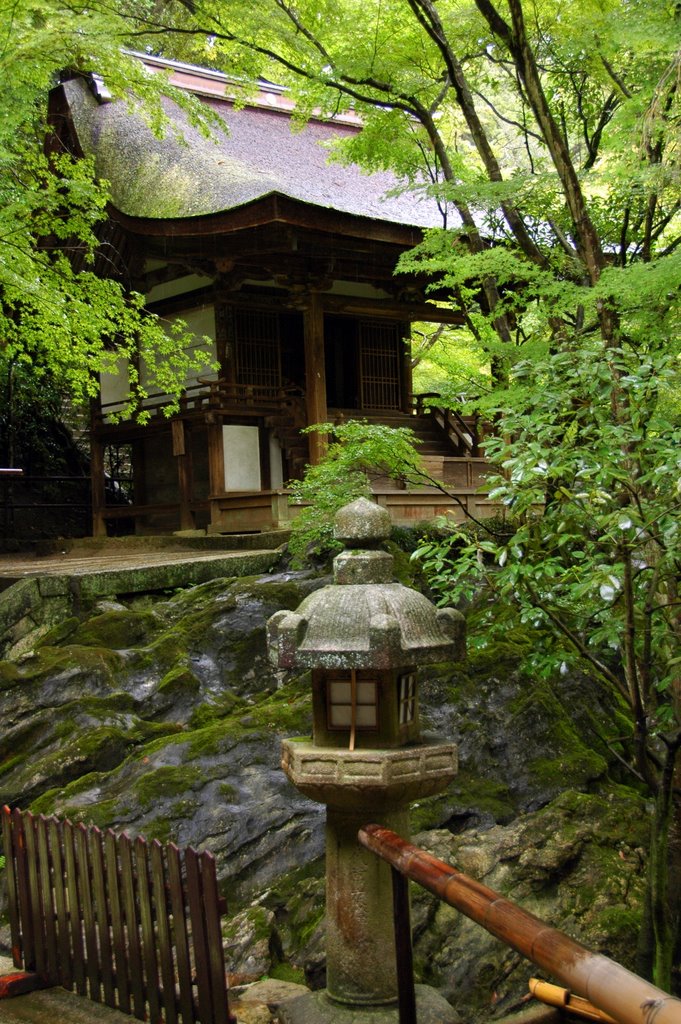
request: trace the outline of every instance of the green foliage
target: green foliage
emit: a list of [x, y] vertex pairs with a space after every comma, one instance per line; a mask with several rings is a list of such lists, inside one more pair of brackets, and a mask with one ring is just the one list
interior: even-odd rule
[[[54, 139], [48, 147], [48, 92], [65, 70], [100, 73], [113, 96], [137, 97], [153, 130], [162, 132], [165, 120], [160, 103], [161, 94], [171, 92], [197, 122], [198, 105], [167, 84], [162, 76], [146, 76], [140, 63], [120, 51], [135, 32], [122, 5], [76, 3], [68, 8], [51, 0], [2, 5], [3, 43], [0, 53], [0, 337], [0, 363], [4, 373], [30, 374], [36, 387], [54, 389], [80, 402], [98, 393], [98, 372], [116, 372], [121, 359], [134, 360], [139, 350], [144, 352], [146, 389], [176, 395], [194, 361], [184, 350], [185, 331], [182, 324], [167, 332], [157, 317], [146, 312], [142, 295], [128, 292], [117, 279], [103, 279], [94, 272], [98, 225], [105, 215], [108, 194], [105, 182], [98, 179], [92, 162], [63, 153]], [[139, 380], [131, 380], [131, 389], [138, 399], [146, 393]]]
[[328, 557], [340, 549], [342, 545], [333, 539], [333, 522], [335, 514], [342, 506], [359, 497], [371, 497], [370, 481], [377, 477], [388, 477], [394, 480], [419, 479], [425, 477], [414, 445], [419, 442], [408, 428], [393, 429], [381, 425], [352, 420], [339, 425], [319, 424], [308, 429], [330, 436], [328, 452], [318, 465], [308, 466], [303, 480], [290, 482], [291, 504], [305, 505], [294, 521], [289, 548], [295, 562], [300, 565], [308, 556]]
[[505, 406], [505, 436], [489, 440], [485, 450], [501, 473], [490, 481], [491, 496], [510, 509], [509, 536], [493, 537], [454, 527], [441, 538], [430, 538], [416, 553], [442, 601], [473, 599], [482, 582], [500, 598], [486, 629], [506, 631], [509, 622], [499, 620], [499, 607], [506, 608], [506, 618], [517, 618], [537, 628], [537, 643], [532, 654], [532, 668], [545, 674], [579, 661], [624, 692], [631, 704], [641, 701], [654, 731], [680, 725], [674, 690], [678, 678], [676, 601], [678, 584], [681, 427], [670, 399], [681, 383], [679, 359], [663, 345], [658, 351], [631, 346], [606, 352], [592, 340], [569, 352], [546, 352], [543, 358], [517, 363], [511, 387], [497, 396]]

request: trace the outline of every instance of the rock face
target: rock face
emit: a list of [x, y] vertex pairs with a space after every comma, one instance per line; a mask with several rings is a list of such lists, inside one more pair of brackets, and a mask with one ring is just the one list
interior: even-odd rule
[[[213, 850], [231, 910], [225, 937], [230, 969], [236, 981], [249, 981], [265, 973], [323, 985], [323, 807], [306, 800], [289, 784], [280, 768], [281, 738], [310, 734], [310, 682], [306, 673], [277, 673], [266, 660], [265, 622], [278, 610], [295, 610], [306, 596], [329, 581], [300, 572], [274, 576], [216, 580], [166, 598], [100, 601], [89, 613], [58, 622], [29, 655], [0, 665], [0, 794], [4, 803]], [[647, 811], [638, 797], [620, 784], [606, 743], [627, 731], [622, 709], [584, 677], [532, 680], [518, 671], [519, 654], [533, 639], [510, 635], [503, 649], [474, 648], [466, 664], [440, 664], [423, 672], [422, 719], [426, 732], [459, 745], [460, 772], [443, 795], [421, 801], [412, 811], [412, 831], [426, 848], [586, 943], [632, 965], [639, 917]], [[488, 1018], [491, 1004], [506, 1008], [522, 998], [531, 969], [479, 928], [425, 894], [415, 894], [416, 964], [421, 980], [438, 986], [468, 1021]]]
[[319, 582], [301, 575], [213, 581], [162, 602], [103, 603], [85, 620], [69, 619], [46, 636], [37, 650], [17, 663], [0, 662], [0, 714], [5, 725], [0, 742], [0, 779], [5, 802], [107, 827], [112, 826], [181, 844], [208, 847], [218, 856], [221, 876], [233, 892], [254, 892], [299, 861], [301, 845], [311, 857], [322, 851], [321, 811], [292, 790], [279, 768], [281, 737], [309, 732], [310, 687], [299, 677], [288, 677], [286, 688], [267, 662], [264, 623], [270, 615], [283, 607], [295, 607]]

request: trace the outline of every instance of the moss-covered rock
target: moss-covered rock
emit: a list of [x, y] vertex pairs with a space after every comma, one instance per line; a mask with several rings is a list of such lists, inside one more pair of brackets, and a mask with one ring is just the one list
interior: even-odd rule
[[[453, 865], [594, 950], [602, 952], [633, 968], [645, 880], [644, 855], [649, 823], [644, 802], [634, 791], [616, 785], [600, 796], [567, 790], [541, 810], [522, 815], [510, 824], [481, 831], [467, 831], [455, 836], [446, 830], [421, 834], [416, 840], [442, 860]], [[471, 1020], [488, 1020], [490, 1005], [501, 1015], [527, 992], [527, 980], [537, 969], [461, 914], [417, 888], [414, 901], [415, 949], [417, 971], [424, 980], [436, 985]]]

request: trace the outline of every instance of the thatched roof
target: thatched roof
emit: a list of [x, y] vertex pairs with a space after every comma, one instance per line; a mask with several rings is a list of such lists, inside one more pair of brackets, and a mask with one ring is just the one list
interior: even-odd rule
[[83, 78], [75, 78], [62, 85], [71, 120], [83, 153], [95, 156], [97, 175], [109, 181], [114, 205], [120, 212], [132, 217], [177, 220], [233, 211], [273, 195], [282, 195], [316, 207], [394, 224], [424, 227], [440, 224], [434, 201], [407, 195], [385, 196], [397, 183], [390, 173], [364, 174], [357, 167], [328, 162], [328, 143], [356, 129], [345, 124], [311, 121], [301, 130], [292, 130], [290, 114], [255, 106], [236, 109], [228, 100], [212, 98], [206, 101], [215, 106], [229, 127], [228, 133], [217, 129], [209, 139], [188, 123], [185, 113], [171, 100], [163, 101], [171, 124], [162, 138], [156, 138], [141, 116], [122, 101], [98, 103]]

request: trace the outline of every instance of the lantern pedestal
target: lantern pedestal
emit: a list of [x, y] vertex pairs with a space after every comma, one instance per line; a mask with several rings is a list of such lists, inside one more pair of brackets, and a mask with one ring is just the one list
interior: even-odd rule
[[[396, 1007], [397, 983], [390, 867], [356, 841], [359, 829], [370, 822], [380, 824], [409, 839], [409, 802], [443, 791], [457, 773], [457, 747], [453, 744], [433, 743], [392, 750], [350, 750], [321, 748], [308, 741], [283, 740], [281, 765], [289, 779], [303, 794], [327, 806], [326, 839], [326, 892], [327, 1006], [341, 1004], [356, 1014], [360, 1008]], [[445, 1022], [448, 1005], [432, 992], [428, 998], [439, 1003], [437, 1020]], [[300, 1019], [290, 1017], [288, 1007], [283, 1021]]]

